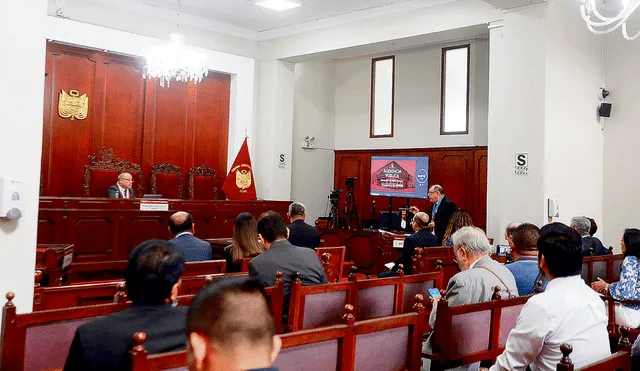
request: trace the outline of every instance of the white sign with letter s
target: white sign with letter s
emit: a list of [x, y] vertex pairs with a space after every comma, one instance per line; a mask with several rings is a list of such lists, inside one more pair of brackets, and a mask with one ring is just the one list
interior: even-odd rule
[[514, 174], [517, 175], [528, 175], [528, 153], [516, 153], [515, 156], [515, 161]]

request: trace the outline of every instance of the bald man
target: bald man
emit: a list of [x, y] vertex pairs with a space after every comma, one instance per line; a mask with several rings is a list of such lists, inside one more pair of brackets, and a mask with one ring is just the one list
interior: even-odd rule
[[201, 240], [194, 236], [195, 230], [195, 225], [193, 221], [193, 218], [189, 213], [180, 211], [172, 215], [169, 219], [169, 230], [171, 234], [175, 236], [172, 240], [168, 241], [172, 244], [177, 247], [178, 250], [184, 254], [186, 262], [191, 262], [212, 260], [212, 251], [211, 246], [208, 242]]
[[133, 183], [133, 179], [131, 174], [126, 172], [119, 174], [117, 184], [109, 187], [108, 192], [108, 198], [120, 198], [131, 199], [135, 198], [133, 189], [132, 187]]
[[412, 274], [412, 257], [413, 257], [415, 248], [422, 247], [422, 248], [435, 247], [439, 246], [437, 238], [429, 230], [429, 215], [423, 212], [417, 212], [413, 218], [411, 225], [414, 231], [413, 234], [405, 238], [401, 255], [395, 262], [394, 266], [390, 272], [386, 272], [379, 274], [379, 277], [386, 277], [395, 276], [399, 268], [399, 264], [403, 264], [405, 274]]

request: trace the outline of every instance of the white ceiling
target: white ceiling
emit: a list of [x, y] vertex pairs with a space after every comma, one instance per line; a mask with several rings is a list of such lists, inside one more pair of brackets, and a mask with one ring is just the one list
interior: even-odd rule
[[[271, 33], [270, 37], [275, 37], [296, 32], [285, 32], [286, 28], [295, 28], [297, 32], [304, 31], [300, 28], [314, 29], [357, 21], [395, 13], [404, 12], [458, 0], [293, 0], [303, 4], [300, 7], [281, 12], [263, 8], [256, 5], [257, 0], [181, 0], [181, 11], [187, 17], [196, 17], [237, 29], [257, 33]], [[127, 7], [146, 8], [153, 11], [176, 12], [177, 6], [177, 0], [127, 0]], [[123, 0], [95, 0], [114, 5], [123, 5]]]

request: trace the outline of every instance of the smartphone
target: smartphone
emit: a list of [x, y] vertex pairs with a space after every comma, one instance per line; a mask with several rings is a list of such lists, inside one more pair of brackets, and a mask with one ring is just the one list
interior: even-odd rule
[[436, 288], [430, 288], [429, 287], [428, 292], [432, 299], [433, 298], [440, 297], [440, 290]]

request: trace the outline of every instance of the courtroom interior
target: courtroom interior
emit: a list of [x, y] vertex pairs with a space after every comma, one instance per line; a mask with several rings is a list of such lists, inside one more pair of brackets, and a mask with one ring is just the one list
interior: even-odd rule
[[640, 136], [639, 78], [631, 73], [640, 63], [640, 0], [20, 0], [3, 6], [5, 39], [0, 66], [0, 284], [3, 306], [0, 371], [151, 370], [380, 370], [640, 370], [640, 197], [635, 192], [638, 154], [635, 139]]

